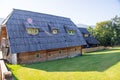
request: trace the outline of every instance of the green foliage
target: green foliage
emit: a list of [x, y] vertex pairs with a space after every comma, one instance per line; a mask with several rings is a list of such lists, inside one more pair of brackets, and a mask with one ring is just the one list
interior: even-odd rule
[[101, 44], [102, 45], [107, 46], [111, 46], [120, 45], [120, 17], [117, 16], [112, 19], [108, 21], [99, 22], [97, 23], [95, 28], [94, 29], [89, 27], [88, 29], [91, 33], [92, 31], [92, 34], [96, 37], [94, 38], [98, 39]]
[[110, 45], [111, 46], [112, 45], [111, 40], [111, 38], [113, 35], [111, 23], [110, 21], [103, 21], [105, 22], [100, 22], [96, 24], [95, 33], [95, 37], [100, 41], [101, 45], [107, 46]]
[[120, 45], [120, 17], [116, 16], [111, 20], [112, 22], [113, 29], [114, 31], [114, 35], [115, 45]]
[[95, 32], [94, 31], [94, 27], [93, 29], [90, 25], [87, 29], [93, 36]]
[[88, 53], [83, 54], [83, 56], [72, 58], [65, 59], [59, 60], [51, 61], [40, 63], [27, 64], [17, 65], [8, 65], [8, 67], [12, 70], [13, 74], [16, 79], [17, 80], [120, 80], [120, 75], [119, 77], [120, 71], [120, 61], [119, 63], [120, 57], [120, 47], [114, 47], [116, 48], [100, 51]]

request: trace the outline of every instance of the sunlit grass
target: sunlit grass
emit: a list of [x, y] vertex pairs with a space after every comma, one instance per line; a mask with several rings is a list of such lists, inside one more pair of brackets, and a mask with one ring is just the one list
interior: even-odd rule
[[82, 56], [73, 58], [69, 58], [60, 60], [51, 61], [40, 63], [29, 64], [15, 65], [8, 65], [8, 66], [12, 71], [16, 79], [17, 80], [120, 80], [120, 47], [115, 47], [115, 48], [107, 50], [100, 51], [88, 53], [86, 53]]

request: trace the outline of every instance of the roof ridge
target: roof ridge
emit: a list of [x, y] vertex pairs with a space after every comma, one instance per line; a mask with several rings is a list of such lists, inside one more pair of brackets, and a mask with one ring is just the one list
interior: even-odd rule
[[21, 11], [33, 13], [38, 13], [39, 14], [52, 16], [57, 17], [68, 19], [71, 19], [67, 17], [60, 16], [49, 14], [39, 12], [27, 10], [17, 9], [13, 8], [13, 11]]

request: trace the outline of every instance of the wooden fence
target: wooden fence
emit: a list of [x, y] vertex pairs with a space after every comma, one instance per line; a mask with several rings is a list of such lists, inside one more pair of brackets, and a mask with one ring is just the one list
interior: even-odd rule
[[102, 50], [106, 48], [103, 46], [98, 46], [98, 47], [86, 48], [82, 49], [82, 52], [87, 53], [85, 52], [90, 52], [100, 50]]
[[0, 71], [1, 77], [0, 75], [0, 80], [12, 80], [12, 72], [8, 70], [5, 64], [4, 60], [2, 60], [3, 58], [1, 50], [0, 53]]

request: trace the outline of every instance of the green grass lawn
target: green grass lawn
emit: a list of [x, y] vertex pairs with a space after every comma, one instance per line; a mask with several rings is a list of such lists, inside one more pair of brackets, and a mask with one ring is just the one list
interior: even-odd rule
[[16, 80], [120, 80], [120, 47], [115, 47], [115, 48], [107, 50], [100, 51], [88, 53], [86, 53], [82, 56], [77, 57], [73, 58], [69, 58], [60, 60], [51, 61], [40, 63], [29, 64], [15, 65], [9, 65], [8, 63], [8, 66], [12, 71]]

